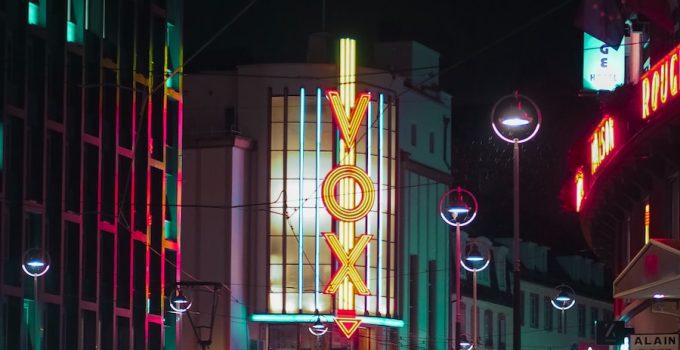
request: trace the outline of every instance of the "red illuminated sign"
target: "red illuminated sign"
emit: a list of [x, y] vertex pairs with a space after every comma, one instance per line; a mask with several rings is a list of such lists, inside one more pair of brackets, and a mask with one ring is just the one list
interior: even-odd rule
[[670, 52], [641, 77], [641, 84], [642, 119], [647, 119], [677, 96], [679, 91], [678, 78], [678, 74], [680, 74], [680, 44]]
[[577, 172], [575, 176], [575, 204], [576, 212], [580, 212], [582, 202], [585, 195], [584, 176], [583, 169], [584, 168], [580, 167]]
[[611, 153], [615, 146], [614, 120], [611, 116], [606, 115], [596, 128], [590, 139], [591, 157], [591, 174], [595, 174], [598, 168], [602, 163]]

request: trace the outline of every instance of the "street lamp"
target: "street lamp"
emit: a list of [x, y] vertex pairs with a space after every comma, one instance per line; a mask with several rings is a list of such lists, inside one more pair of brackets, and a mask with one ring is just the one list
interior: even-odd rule
[[34, 347], [38, 347], [42, 340], [42, 325], [39, 324], [40, 314], [38, 299], [38, 277], [45, 275], [48, 271], [50, 267], [50, 260], [49, 253], [45, 250], [37, 248], [31, 248], [24, 252], [22, 259], [22, 270], [29, 276], [33, 277], [34, 287], [33, 285], [34, 295]]
[[480, 243], [475, 239], [469, 239], [466, 245], [466, 253], [464, 259], [460, 262], [463, 268], [473, 273], [473, 294], [472, 317], [473, 328], [472, 349], [476, 350], [478, 349], [477, 342], [479, 337], [478, 334], [478, 323], [477, 316], [478, 318], [477, 295], [477, 272], [484, 270], [489, 264], [491, 259], [490, 258], [488, 247], [480, 247]]
[[181, 286], [177, 286], [172, 293], [169, 298], [169, 305], [172, 310], [176, 313], [181, 314], [186, 312], [190, 309], [192, 305], [192, 301], [187, 298], [180, 287]]
[[561, 316], [562, 320], [561, 324], [566, 330], [565, 317], [565, 310], [567, 310], [574, 306], [576, 301], [575, 298], [575, 293], [573, 289], [567, 285], [562, 284], [555, 287], [551, 300], [551, 304], [557, 309], [561, 311]]
[[315, 310], [315, 321], [309, 328], [310, 333], [313, 335], [317, 336], [317, 339], [326, 334], [329, 330], [327, 325], [321, 321], [321, 317], [318, 310]]
[[472, 344], [470, 342], [467, 338], [466, 335], [462, 334], [460, 337], [460, 339], [459, 346], [460, 350], [467, 350], [471, 349]]
[[[460, 227], [468, 224], [473, 221], [476, 216], [478, 208], [478, 204], [476, 199], [472, 193], [460, 187], [457, 187], [443, 194], [439, 201], [439, 209], [440, 215], [444, 222], [451, 226], [455, 226], [456, 230], [456, 254], [455, 258], [456, 278], [456, 303], [455, 307], [456, 323], [456, 332], [453, 344], [459, 344], [460, 340], [461, 316], [460, 303], [461, 303], [460, 280], [461, 257], [460, 238], [461, 234]], [[452, 349], [453, 345], [448, 347]]]
[[493, 107], [491, 113], [491, 123], [494, 131], [501, 139], [514, 145], [513, 150], [513, 255], [514, 259], [513, 278], [513, 350], [521, 350], [521, 335], [520, 288], [520, 260], [519, 209], [519, 144], [528, 141], [534, 137], [540, 128], [542, 118], [540, 110], [536, 104], [529, 98], [516, 92], [500, 98]]

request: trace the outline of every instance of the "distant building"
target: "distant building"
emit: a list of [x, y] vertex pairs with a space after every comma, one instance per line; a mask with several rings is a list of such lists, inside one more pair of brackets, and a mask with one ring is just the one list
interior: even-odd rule
[[[438, 90], [437, 79], [417, 70], [407, 74], [404, 69], [438, 66], [438, 53], [412, 42], [379, 44], [375, 50], [376, 68], [357, 67], [356, 92], [371, 92], [367, 116], [357, 132], [356, 164], [371, 177], [378, 199], [366, 218], [357, 222], [357, 231], [375, 235], [356, 265], [372, 294], [353, 298], [358, 316], [362, 317], [361, 327], [349, 341], [332, 322], [336, 300], [322, 291], [339, 267], [320, 233], [334, 231], [336, 224], [323, 205], [319, 186], [338, 159], [339, 136], [325, 92], [338, 88], [338, 65], [326, 63], [324, 49], [329, 47], [327, 35], [314, 35], [311, 40], [309, 60], [321, 63], [239, 65], [234, 71], [203, 72], [187, 76], [184, 169], [184, 203], [183, 229], [187, 232], [184, 243], [183, 270], [201, 280], [224, 282], [229, 294], [218, 305], [212, 349], [280, 349], [323, 348], [384, 349], [422, 347], [422, 341], [435, 349], [448, 349], [449, 329], [449, 296], [449, 228], [438, 218], [437, 199], [449, 188], [451, 156], [450, 96]], [[331, 330], [319, 340], [307, 331], [317, 309]], [[184, 349], [196, 348], [195, 339], [184, 336]], [[183, 322], [185, 336], [191, 330], [187, 322]], [[205, 298], [197, 306], [206, 309]]]
[[[532, 242], [521, 242], [522, 275], [521, 290], [522, 326], [521, 330], [523, 346], [529, 349], [573, 349], [582, 343], [595, 343], [595, 321], [611, 320], [613, 315], [613, 305], [604, 281], [607, 277], [602, 264], [581, 256], [555, 256], [549, 253], [549, 248]], [[492, 242], [485, 237], [477, 237], [478, 242], [491, 248], [491, 261], [490, 266], [478, 273], [478, 342], [480, 349], [495, 349], [500, 350], [511, 349], [513, 336], [512, 331], [513, 310], [512, 303], [512, 270], [511, 239], [498, 239]], [[473, 329], [472, 272], [465, 271], [463, 286], [463, 332], [469, 341], [473, 338]], [[574, 289], [576, 302], [574, 306], [563, 313], [551, 304], [551, 299], [555, 297], [555, 287], [563, 283]], [[463, 244], [469, 240], [468, 235], [463, 233]]]
[[[63, 1], [7, 0], [0, 4], [0, 285], [0, 349], [175, 349], [178, 337], [174, 314], [169, 315], [165, 297], [178, 277], [180, 262], [180, 221], [182, 129], [182, 0], [146, 1], [76, 0]], [[22, 272], [22, 253], [33, 247], [47, 251], [51, 259], [50, 269], [36, 282]], [[180, 73], [165, 81], [168, 72], [178, 69]]]

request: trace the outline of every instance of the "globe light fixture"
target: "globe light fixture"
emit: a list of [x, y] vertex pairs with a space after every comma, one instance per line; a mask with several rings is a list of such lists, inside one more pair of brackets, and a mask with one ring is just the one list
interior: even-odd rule
[[42, 276], [47, 273], [50, 267], [50, 261], [49, 254], [45, 251], [37, 248], [33, 248], [26, 251], [23, 256], [22, 265], [22, 270], [28, 275], [35, 278]]
[[318, 310], [316, 310], [315, 313], [315, 321], [309, 328], [310, 333], [315, 336], [320, 337], [326, 334], [329, 330], [327, 325], [322, 322]]
[[451, 226], [464, 226], [473, 221], [477, 213], [477, 203], [476, 199], [472, 193], [460, 187], [458, 187], [445, 193], [440, 199], [439, 205], [440, 215], [447, 224]]
[[190, 309], [192, 305], [192, 301], [186, 297], [181, 288], [177, 287], [171, 294], [169, 298], [169, 304], [171, 309], [176, 313], [182, 314], [186, 312]]
[[516, 92], [502, 97], [494, 104], [491, 114], [491, 122], [493, 129], [498, 136], [505, 141], [511, 143], [523, 143], [533, 138], [539, 130], [542, 119], [541, 113], [537, 105], [529, 98]]
[[461, 335], [460, 339], [459, 346], [461, 350], [468, 350], [470, 349], [472, 344], [471, 343], [467, 338], [465, 335]]
[[575, 305], [575, 294], [572, 288], [564, 284], [561, 284], [555, 288], [551, 302], [554, 307], [559, 310], [564, 311], [571, 308]]

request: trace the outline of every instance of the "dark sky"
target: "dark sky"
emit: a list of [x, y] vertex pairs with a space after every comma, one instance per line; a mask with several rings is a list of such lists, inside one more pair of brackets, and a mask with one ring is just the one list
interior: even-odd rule
[[[557, 251], [575, 251], [585, 247], [575, 215], [565, 208], [560, 199], [560, 190], [569, 179], [573, 165], [568, 162], [568, 152], [576, 142], [582, 142], [599, 118], [597, 101], [591, 97], [578, 97], [581, 82], [582, 34], [572, 25], [578, 0], [475, 0], [465, 1], [445, 0], [326, 1], [326, 30], [336, 36], [347, 35], [358, 39], [359, 50], [381, 40], [415, 40], [441, 52], [441, 68], [449, 68], [439, 77], [442, 88], [453, 95], [454, 173], [457, 181], [477, 194], [481, 207], [479, 217], [469, 229], [473, 233], [495, 237], [512, 235], [512, 146], [495, 137], [489, 123], [489, 113], [494, 102], [502, 96], [517, 90], [535, 100], [543, 112], [543, 126], [535, 139], [522, 146], [521, 156], [522, 216], [522, 237], [550, 245]], [[260, 0], [185, 68], [189, 72], [209, 68], [228, 68], [234, 65], [258, 62], [304, 62], [308, 34], [322, 30], [322, 0]], [[238, 13], [249, 1], [193, 0], [185, 4], [185, 58], [190, 56], [214, 33]]]

